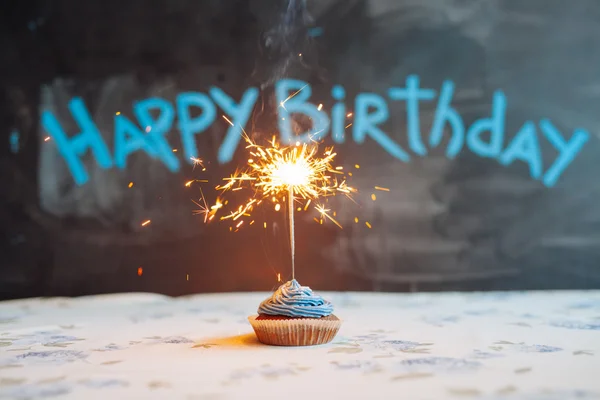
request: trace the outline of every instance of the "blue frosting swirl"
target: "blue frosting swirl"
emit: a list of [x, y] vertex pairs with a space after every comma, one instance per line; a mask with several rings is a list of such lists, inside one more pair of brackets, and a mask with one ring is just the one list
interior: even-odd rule
[[308, 287], [302, 286], [294, 279], [280, 286], [273, 294], [272, 296], [261, 303], [258, 309], [258, 314], [277, 315], [295, 317], [301, 317], [318, 318], [330, 315], [333, 311], [333, 305], [316, 294]]

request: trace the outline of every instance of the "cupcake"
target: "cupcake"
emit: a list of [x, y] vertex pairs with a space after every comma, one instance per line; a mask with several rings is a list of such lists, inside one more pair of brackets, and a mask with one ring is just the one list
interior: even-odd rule
[[262, 302], [258, 309], [258, 315], [248, 317], [259, 341], [265, 344], [281, 346], [308, 346], [328, 343], [336, 336], [342, 321], [334, 315], [332, 304], [316, 294], [308, 287], [302, 286], [294, 279], [280, 286], [273, 295]]

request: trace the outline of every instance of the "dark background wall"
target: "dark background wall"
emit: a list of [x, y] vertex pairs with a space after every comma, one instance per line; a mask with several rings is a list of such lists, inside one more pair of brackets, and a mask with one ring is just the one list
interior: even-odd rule
[[[0, 73], [2, 154], [0, 164], [0, 296], [75, 295], [116, 291], [154, 291], [173, 295], [211, 291], [265, 290], [277, 285], [276, 273], [289, 278], [289, 254], [283, 214], [269, 213], [269, 230], [244, 229], [232, 235], [224, 224], [205, 225], [192, 213], [198, 188], [185, 189], [183, 182], [196, 178], [218, 181], [246, 159], [239, 151], [233, 163], [217, 168], [215, 156], [228, 125], [216, 124], [198, 138], [198, 150], [212, 167], [203, 172], [186, 167], [176, 175], [143, 154], [132, 155], [126, 170], [100, 170], [90, 157], [84, 158], [92, 179], [84, 186], [76, 186], [63, 161], [39, 124], [40, 111], [53, 110], [70, 133], [76, 129], [66, 107], [72, 96], [83, 97], [106, 141], [112, 148], [114, 112], [132, 117], [131, 102], [155, 95], [172, 100], [181, 91], [205, 91], [214, 84], [238, 98], [249, 85], [261, 87], [261, 98], [250, 125], [253, 132], [275, 132], [272, 85], [277, 78], [292, 77], [310, 81], [315, 97], [332, 106], [329, 89], [334, 82], [344, 84], [350, 98], [362, 91], [383, 92], [392, 85], [403, 86], [407, 74], [419, 74], [422, 85], [438, 89], [446, 78], [455, 81], [457, 89], [453, 103], [467, 123], [490, 114], [492, 91], [502, 88], [508, 99], [506, 142], [527, 119], [550, 118], [565, 135], [582, 126], [592, 137], [553, 189], [531, 179], [524, 164], [507, 167], [464, 151], [452, 162], [444, 156], [445, 147], [406, 165], [394, 159], [373, 143], [340, 145], [340, 160], [347, 165], [361, 164], [352, 181], [360, 190], [355, 202], [334, 204], [345, 229], [313, 223], [313, 215], [299, 216], [297, 261], [299, 281], [322, 290], [464, 290], [594, 288], [600, 287], [599, 254], [600, 184], [596, 177], [598, 149], [599, 62], [600, 6], [596, 1], [427, 0], [229, 1], [160, 0], [144, 1], [7, 0], [2, 3], [0, 30]], [[398, 103], [386, 128], [401, 143], [406, 140], [405, 110]], [[435, 103], [420, 109], [422, 131], [431, 127]], [[390, 193], [377, 192], [377, 201], [370, 200], [373, 184], [390, 188]], [[172, 147], [181, 148], [177, 132], [168, 135]], [[355, 216], [371, 222], [373, 229], [352, 222]], [[318, 26], [324, 33], [312, 38], [307, 29]], [[139, 225], [146, 218], [153, 221], [147, 228]], [[18, 150], [10, 143], [18, 133]]]

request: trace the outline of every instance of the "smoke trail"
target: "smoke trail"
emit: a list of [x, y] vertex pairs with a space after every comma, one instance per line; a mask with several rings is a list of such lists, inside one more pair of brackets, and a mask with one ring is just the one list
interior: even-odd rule
[[267, 56], [274, 65], [272, 72], [265, 82], [262, 83], [261, 90], [271, 85], [276, 81], [286, 75], [294, 64], [302, 64], [300, 55], [306, 44], [308, 28], [313, 21], [308, 12], [306, 0], [289, 0], [284, 13], [276, 26], [265, 34], [264, 45], [267, 52]]

